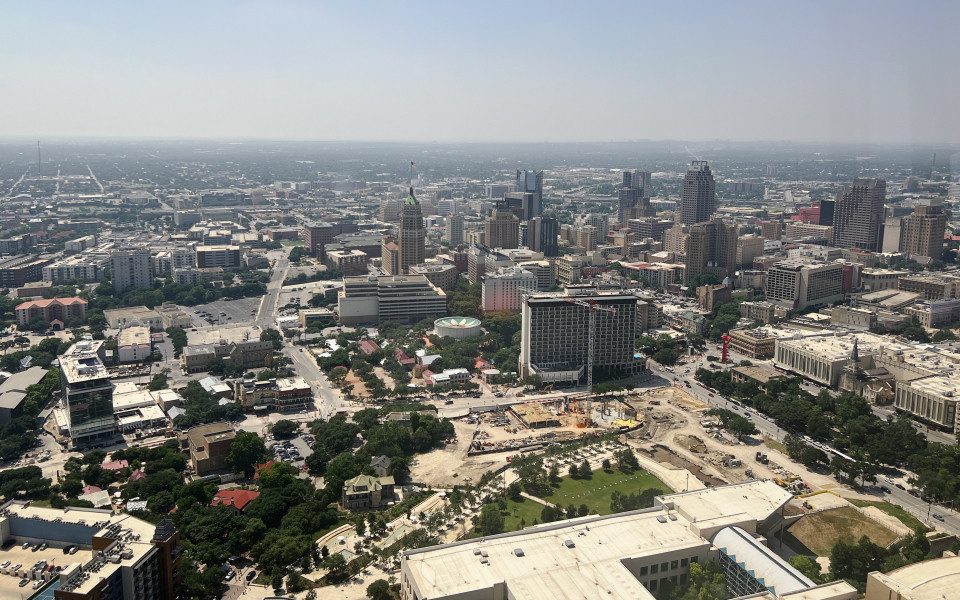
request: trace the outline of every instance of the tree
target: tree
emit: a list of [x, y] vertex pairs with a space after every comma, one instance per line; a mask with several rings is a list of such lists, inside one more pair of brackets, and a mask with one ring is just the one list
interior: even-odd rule
[[576, 479], [579, 475], [579, 471], [578, 467], [576, 463], [572, 463], [569, 468], [568, 473], [571, 478]]
[[830, 552], [830, 564], [833, 578], [853, 581], [861, 592], [865, 589], [867, 574], [871, 572], [880, 571], [888, 552], [883, 548], [871, 542], [867, 536], [862, 536], [856, 545], [847, 543], [839, 539]]
[[605, 458], [602, 462], [602, 468], [605, 472], [610, 470], [612, 465], [610, 460], [609, 458]]
[[589, 507], [585, 504], [581, 504], [578, 508], [578, 516], [583, 517], [589, 515]]
[[674, 589], [670, 596], [670, 600], [725, 600], [729, 596], [726, 592], [725, 577], [718, 566], [710, 561], [705, 563], [690, 563], [688, 584]]
[[482, 508], [477, 525], [477, 528], [485, 535], [495, 535], [504, 532], [504, 519], [498, 506], [491, 504], [487, 504]]
[[266, 461], [270, 455], [266, 449], [263, 441], [256, 433], [241, 431], [235, 434], [230, 446], [230, 452], [227, 458], [228, 464], [236, 471], [242, 471], [248, 476], [252, 476], [256, 464]]
[[371, 583], [366, 589], [366, 593], [370, 600], [391, 600], [392, 594], [390, 590], [389, 584], [386, 580], [380, 579]]
[[328, 570], [326, 577], [328, 582], [333, 583], [339, 583], [349, 578], [349, 572], [347, 568], [347, 564], [345, 559], [341, 554], [337, 553], [329, 556], [323, 563], [324, 568]]
[[949, 329], [940, 329], [932, 338], [932, 342], [952, 341], [957, 339], [956, 335]]
[[795, 568], [815, 583], [820, 584], [825, 582], [821, 572], [821, 566], [812, 558], [806, 555], [799, 554], [789, 558], [789, 564]]
[[292, 421], [283, 419], [276, 422], [271, 429], [271, 433], [278, 439], [290, 439], [298, 429], [299, 425]]
[[592, 479], [592, 470], [588, 460], [584, 459], [579, 468], [579, 472], [581, 477], [585, 479]]

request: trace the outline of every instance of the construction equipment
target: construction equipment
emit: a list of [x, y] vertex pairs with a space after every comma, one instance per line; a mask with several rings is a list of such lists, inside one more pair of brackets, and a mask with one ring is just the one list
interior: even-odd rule
[[595, 338], [595, 311], [602, 310], [614, 315], [616, 310], [614, 307], [605, 306], [597, 303], [595, 299], [586, 300], [582, 300], [575, 298], [564, 298], [566, 302], [589, 309], [588, 326], [588, 355], [586, 369], [587, 367], [587, 387], [592, 393]]
[[551, 383], [550, 384], [543, 386], [543, 388], [538, 392], [541, 393], [545, 393], [549, 392], [553, 390], [554, 385], [555, 384]]

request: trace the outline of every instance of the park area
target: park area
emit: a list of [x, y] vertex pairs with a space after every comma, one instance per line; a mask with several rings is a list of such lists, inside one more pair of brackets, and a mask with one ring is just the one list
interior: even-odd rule
[[589, 479], [564, 477], [558, 485], [553, 486], [553, 493], [544, 499], [563, 508], [571, 504], [578, 506], [585, 504], [590, 510], [590, 514], [611, 515], [611, 496], [615, 490], [628, 497], [631, 493], [640, 493], [649, 489], [659, 489], [663, 493], [670, 493], [670, 488], [653, 475], [641, 469], [630, 472], [617, 469], [604, 470], [597, 468]]

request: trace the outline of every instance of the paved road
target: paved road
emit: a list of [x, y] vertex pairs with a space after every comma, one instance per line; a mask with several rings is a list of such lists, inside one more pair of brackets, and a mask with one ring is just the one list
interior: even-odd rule
[[281, 251], [271, 251], [267, 256], [275, 260], [271, 278], [267, 285], [267, 291], [260, 303], [255, 323], [264, 329], [273, 327], [280, 291], [289, 266], [289, 262], [286, 257], [288, 248]]
[[[904, 476], [885, 481], [885, 477], [880, 477], [876, 486], [867, 489], [866, 493], [899, 505], [928, 525], [955, 534], [960, 534], [960, 515], [949, 507], [934, 506], [906, 492], [911, 487]], [[650, 367], [659, 377], [658, 385], [672, 385], [674, 376], [689, 394], [713, 407], [726, 408], [744, 414], [745, 409], [713, 393], [701, 387], [694, 378], [696, 370], [706, 362], [702, 357], [694, 357], [690, 363], [674, 368], [674, 373], [658, 370], [660, 366], [650, 360]], [[786, 433], [774, 423], [755, 411], [750, 410], [752, 420], [762, 434], [781, 441]], [[803, 388], [816, 395], [822, 388], [811, 384], [804, 384]], [[875, 408], [874, 412], [883, 418], [892, 411]], [[942, 521], [932, 518], [935, 513], [943, 517]], [[889, 494], [880, 490], [880, 486], [888, 488]], [[687, 388], [683, 381], [689, 381], [691, 386]], [[740, 358], [736, 357], [733, 364], [739, 363]], [[946, 437], [955, 443], [955, 437]], [[897, 484], [907, 489], [898, 489]], [[690, 373], [683, 373], [688, 367]]]
[[326, 419], [349, 404], [342, 400], [338, 391], [333, 389], [321, 371], [312, 355], [302, 347], [294, 346], [285, 343], [282, 353], [292, 360], [295, 371], [309, 383], [313, 389], [316, 409], [320, 418]]

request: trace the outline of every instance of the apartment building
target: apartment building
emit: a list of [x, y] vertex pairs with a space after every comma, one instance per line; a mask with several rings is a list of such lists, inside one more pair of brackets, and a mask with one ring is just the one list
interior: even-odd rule
[[21, 328], [25, 328], [34, 319], [41, 319], [53, 325], [56, 321], [61, 329], [68, 322], [72, 320], [85, 322], [86, 318], [87, 299], [75, 298], [59, 298], [39, 300], [25, 302], [16, 306], [15, 311], [18, 323]]
[[290, 411], [313, 407], [313, 394], [311, 386], [301, 377], [293, 378], [272, 379], [264, 381], [257, 381], [245, 379], [236, 381], [234, 387], [236, 401], [247, 411], [256, 410]]
[[42, 267], [42, 280], [47, 282], [58, 283], [73, 279], [85, 282], [97, 282], [101, 280], [103, 271], [101, 261], [95, 258], [81, 254], [68, 257]]
[[109, 255], [109, 261], [113, 287], [117, 293], [122, 293], [128, 289], [141, 288], [151, 288], [153, 283], [152, 264], [150, 250], [146, 248], [136, 248], [138, 249], [117, 250], [111, 251]]
[[241, 260], [240, 247], [235, 245], [202, 245], [196, 247], [196, 263], [198, 268], [211, 268], [218, 267], [226, 269], [242, 267]]

